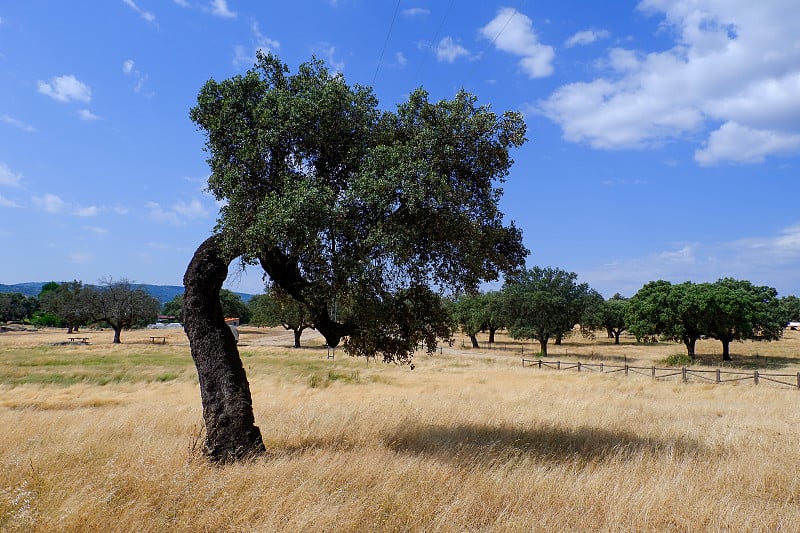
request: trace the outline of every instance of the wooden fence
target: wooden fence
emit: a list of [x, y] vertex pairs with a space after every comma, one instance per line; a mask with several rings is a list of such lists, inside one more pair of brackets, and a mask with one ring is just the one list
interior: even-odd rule
[[783, 374], [777, 373], [768, 373], [755, 370], [751, 372], [739, 371], [730, 371], [718, 369], [698, 370], [685, 367], [675, 368], [644, 367], [628, 365], [613, 365], [602, 363], [591, 363], [551, 361], [546, 361], [539, 359], [533, 359], [522, 357], [522, 367], [529, 367], [548, 368], [558, 370], [571, 370], [605, 373], [622, 373], [626, 376], [633, 374], [646, 376], [657, 379], [675, 378], [679, 376], [683, 382], [697, 381], [717, 384], [752, 380], [755, 385], [765, 381], [800, 389], [800, 372]]

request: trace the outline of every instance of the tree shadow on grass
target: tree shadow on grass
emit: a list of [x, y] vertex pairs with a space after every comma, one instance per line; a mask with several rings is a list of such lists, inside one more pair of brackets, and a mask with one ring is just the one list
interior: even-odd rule
[[413, 426], [401, 429], [386, 440], [386, 446], [398, 452], [425, 455], [460, 462], [484, 462], [505, 461], [515, 458], [533, 457], [540, 460], [561, 462], [569, 459], [590, 462], [646, 455], [660, 457], [691, 456], [702, 452], [703, 444], [684, 438], [665, 439], [637, 435], [628, 431], [616, 432], [590, 427], [568, 429], [545, 425], [531, 429], [522, 429], [484, 425], [462, 425], [458, 426]]

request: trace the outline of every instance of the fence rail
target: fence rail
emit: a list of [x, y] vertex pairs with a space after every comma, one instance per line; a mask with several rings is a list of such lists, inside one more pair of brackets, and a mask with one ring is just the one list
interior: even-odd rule
[[636, 374], [650, 377], [654, 379], [664, 379], [679, 376], [683, 382], [697, 381], [718, 384], [752, 380], [756, 386], [761, 380], [800, 389], [800, 372], [795, 373], [766, 373], [755, 370], [751, 372], [722, 370], [718, 368], [706, 370], [692, 369], [685, 367], [677, 368], [661, 368], [654, 366], [647, 367], [628, 365], [617, 365], [601, 363], [593, 363], [550, 361], [522, 357], [522, 366], [559, 370], [572, 370], [605, 373], [622, 373], [626, 376]]

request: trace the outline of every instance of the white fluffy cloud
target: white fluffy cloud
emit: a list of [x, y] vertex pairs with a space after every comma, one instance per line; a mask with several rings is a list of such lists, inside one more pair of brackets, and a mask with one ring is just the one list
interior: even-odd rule
[[0, 162], [0, 185], [5, 186], [16, 187], [20, 187], [21, 183], [22, 175], [18, 173], [13, 172], [4, 162]]
[[0, 115], [0, 121], [13, 126], [21, 130], [29, 133], [31, 132], [35, 132], [36, 128], [19, 120], [8, 115]]
[[538, 38], [533, 28], [532, 19], [512, 8], [502, 8], [488, 24], [479, 30], [481, 36], [492, 41], [497, 49], [521, 57], [519, 64], [520, 68], [531, 78], [538, 78], [550, 76], [553, 72], [554, 49], [550, 46], [539, 43]]
[[151, 201], [145, 204], [149, 217], [154, 221], [160, 223], [166, 223], [177, 226], [182, 226], [186, 225], [187, 220], [205, 219], [209, 216], [208, 212], [199, 200], [195, 198], [188, 202], [180, 201], [170, 208], [162, 206], [161, 204]]
[[208, 216], [208, 212], [199, 200], [195, 198], [188, 202], [179, 201], [174, 207], [174, 210], [180, 215], [187, 219], [205, 218]]
[[101, 210], [98, 207], [92, 206], [83, 207], [70, 204], [66, 202], [58, 196], [49, 193], [42, 196], [34, 196], [32, 199], [34, 207], [51, 214], [68, 214], [83, 217], [90, 217], [98, 215]]
[[80, 81], [73, 75], [54, 76], [49, 82], [38, 80], [38, 89], [39, 92], [61, 102], [78, 101], [87, 102], [91, 102], [91, 90], [87, 85]]
[[567, 48], [582, 45], [587, 45], [602, 39], [608, 38], [611, 34], [606, 30], [586, 30], [575, 33], [564, 43]]
[[727, 122], [718, 129], [712, 132], [704, 148], [695, 151], [695, 160], [702, 165], [710, 165], [720, 161], [727, 161], [743, 163], [757, 163], [762, 162], [767, 154], [787, 154], [800, 152], [800, 133], [788, 134], [779, 131], [756, 129], [741, 125], [735, 122]]
[[695, 152], [696, 161], [704, 166], [726, 162], [761, 162], [768, 155], [800, 153], [800, 33], [800, 13], [794, 0], [768, 0], [761, 2], [722, 2], [715, 0], [643, 0], [638, 9], [663, 18], [662, 26], [675, 34], [673, 46], [667, 50], [647, 52], [618, 48], [611, 50], [600, 64], [603, 71], [597, 79], [563, 85], [538, 106], [541, 111], [562, 127], [564, 138], [576, 142], [585, 142], [596, 148], [625, 148], [657, 145], [669, 139], [703, 138], [703, 147]]
[[731, 277], [750, 280], [756, 284], [773, 286], [782, 294], [792, 293], [797, 286], [796, 269], [786, 267], [796, 265], [800, 257], [800, 223], [779, 230], [775, 234], [720, 242], [705, 242], [677, 243], [671, 249], [638, 257], [621, 258], [595, 270], [579, 272], [580, 277], [608, 296], [618, 291], [625, 296], [631, 296], [647, 282], [661, 279], [678, 283], [688, 280], [696, 282], [712, 282], [722, 277]]
[[226, 18], [235, 18], [237, 15], [237, 13], [230, 10], [227, 4], [227, 0], [212, 0], [211, 7], [212, 14], [219, 17]]
[[49, 213], [55, 214], [63, 212], [66, 207], [66, 203], [58, 196], [51, 194], [46, 194], [40, 197], [38, 196], [33, 197], [34, 205], [43, 210]]
[[20, 207], [16, 202], [1, 195], [0, 196], [0, 207], [12, 208], [16, 208]]
[[135, 82], [133, 89], [135, 93], [142, 93], [144, 92], [145, 96], [152, 97], [155, 93], [151, 91], [145, 92], [144, 91], [148, 79], [148, 75], [141, 72], [136, 68], [134, 60], [128, 59], [123, 62], [122, 67], [122, 72], [127, 76], [133, 79]]
[[87, 109], [78, 109], [78, 114], [81, 120], [88, 121], [93, 121], [100, 120], [101, 117], [93, 113]]
[[459, 57], [469, 55], [469, 51], [448, 36], [442, 39], [437, 46], [436, 51], [437, 60], [452, 63]]

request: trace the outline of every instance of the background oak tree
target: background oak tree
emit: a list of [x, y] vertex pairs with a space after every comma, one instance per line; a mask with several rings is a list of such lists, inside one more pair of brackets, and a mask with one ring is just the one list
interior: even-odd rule
[[121, 330], [154, 321], [158, 314], [161, 306], [157, 299], [149, 295], [144, 288], [134, 288], [130, 282], [124, 279], [118, 280], [107, 279], [102, 281], [99, 287], [87, 287], [83, 289], [87, 303], [88, 312], [93, 322], [104, 322], [109, 324], [114, 332], [113, 343], [118, 345], [121, 341]]
[[302, 332], [306, 329], [314, 329], [309, 312], [305, 305], [297, 301], [278, 287], [273, 287], [264, 294], [254, 296], [248, 304], [251, 316], [250, 321], [251, 325], [272, 327], [280, 325], [285, 329], [294, 333], [294, 348], [300, 348]]
[[506, 324], [510, 337], [518, 339], [534, 339], [539, 341], [541, 355], [546, 357], [548, 340], [570, 333], [583, 315], [587, 305], [593, 302], [599, 294], [594, 291], [585, 283], [577, 283], [577, 274], [550, 267], [546, 268], [535, 267], [509, 276], [503, 288]]

